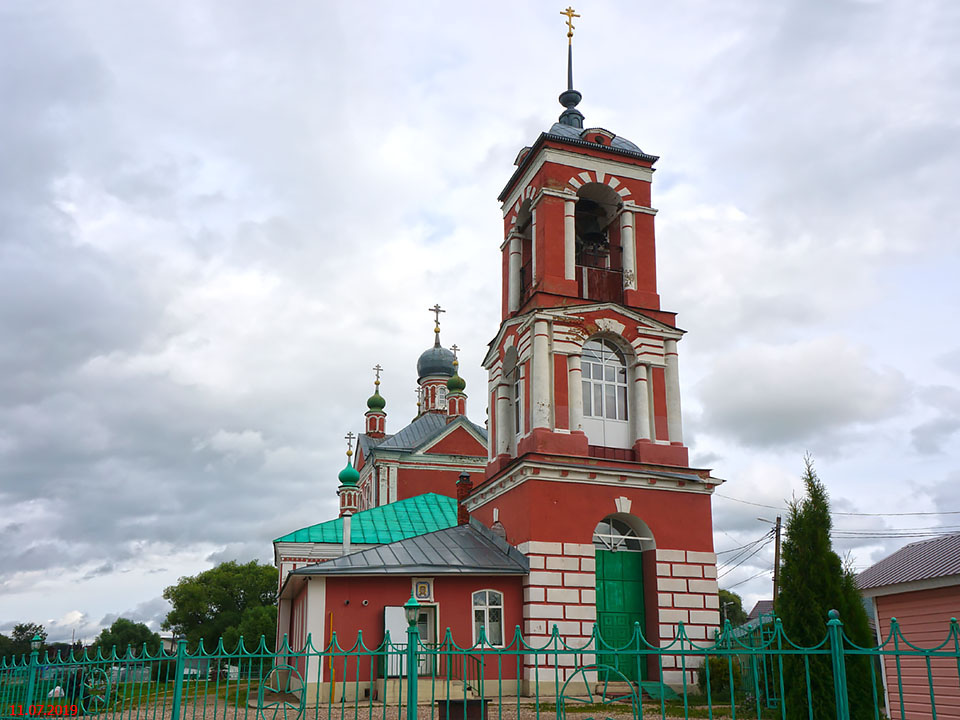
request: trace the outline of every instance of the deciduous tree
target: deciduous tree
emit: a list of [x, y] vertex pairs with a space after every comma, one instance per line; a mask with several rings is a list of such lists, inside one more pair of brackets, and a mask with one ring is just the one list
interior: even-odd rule
[[122, 617], [114, 621], [110, 627], [103, 629], [94, 644], [95, 648], [99, 647], [104, 656], [109, 656], [114, 647], [118, 656], [122, 657], [127, 651], [128, 646], [132, 646], [134, 654], [138, 656], [142, 654], [145, 645], [149, 655], [157, 655], [161, 645], [161, 639], [159, 635], [151, 630], [143, 623], [137, 623]]
[[[194, 648], [202, 640], [206, 649], [214, 649], [222, 636], [226, 647], [231, 650], [242, 633], [247, 647], [255, 646], [261, 633], [266, 636], [268, 647], [273, 651], [276, 618], [275, 609], [278, 575], [274, 567], [253, 561], [244, 565], [230, 560], [196, 576], [181, 578], [178, 583], [165, 589], [164, 596], [173, 606], [162, 627], [173, 630], [176, 635], [186, 638], [190, 647]], [[247, 631], [257, 634], [252, 638]]]
[[721, 605], [722, 615], [726, 620], [729, 620], [732, 626], [736, 627], [745, 623], [747, 618], [747, 615], [742, 606], [742, 599], [737, 593], [724, 589], [719, 589], [719, 601]]

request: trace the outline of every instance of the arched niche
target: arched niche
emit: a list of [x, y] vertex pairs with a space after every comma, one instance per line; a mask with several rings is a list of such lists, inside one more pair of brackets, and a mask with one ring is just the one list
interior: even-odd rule
[[619, 240], [619, 227], [615, 221], [622, 206], [622, 199], [609, 185], [593, 182], [581, 186], [577, 192], [578, 199], [575, 206], [575, 232], [576, 266], [599, 268], [617, 271], [622, 269], [622, 264]]
[[525, 199], [519, 209], [514, 229], [520, 239], [520, 262], [519, 285], [519, 296], [522, 300], [529, 296], [533, 281], [533, 246], [532, 242], [533, 232], [533, 219], [531, 209], [531, 199]]

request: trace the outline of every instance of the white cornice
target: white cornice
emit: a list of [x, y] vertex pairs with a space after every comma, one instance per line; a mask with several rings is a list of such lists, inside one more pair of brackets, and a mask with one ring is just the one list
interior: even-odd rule
[[506, 217], [532, 179], [548, 161], [582, 170], [601, 170], [607, 175], [628, 178], [646, 182], [652, 182], [653, 173], [652, 169], [584, 155], [576, 152], [545, 147], [538, 152], [538, 156], [534, 159], [519, 179], [511, 192], [507, 197], [502, 206], [503, 216]]
[[[509, 473], [502, 476], [491, 483], [478, 487], [464, 504], [472, 512], [528, 480], [564, 483], [613, 486], [635, 489], [658, 490], [703, 495], [713, 495], [714, 485], [692, 477], [681, 486], [680, 481], [641, 471], [632, 471], [624, 468], [608, 469], [596, 467], [589, 469], [575, 469], [565, 465], [556, 465], [540, 462], [524, 462]], [[527, 471], [533, 468], [540, 469], [540, 474], [532, 474]], [[559, 471], [565, 471], [569, 474], [564, 477], [559, 476]]]

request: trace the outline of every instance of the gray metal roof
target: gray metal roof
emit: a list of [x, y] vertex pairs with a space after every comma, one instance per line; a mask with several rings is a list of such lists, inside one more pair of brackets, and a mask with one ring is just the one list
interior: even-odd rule
[[774, 608], [773, 600], [758, 600], [752, 610], [748, 613], [747, 618], [748, 621], [757, 619], [762, 614], [768, 614], [773, 612]]
[[[578, 141], [584, 141], [584, 135], [591, 130], [597, 130], [597, 128], [589, 128], [585, 129], [573, 127], [557, 122], [547, 131], [547, 135], [561, 137], [565, 139], [572, 139]], [[614, 135], [612, 139], [609, 147], [617, 148], [623, 150], [642, 156], [646, 159], [655, 156], [650, 156], [645, 153], [634, 143], [622, 137]], [[592, 143], [587, 143], [591, 146], [596, 146]]]
[[361, 433], [358, 437], [358, 446], [361, 451], [364, 458], [368, 458], [372, 450], [394, 436], [388, 434], [381, 438], [372, 438], [365, 433]]
[[[429, 412], [422, 415], [398, 432], [373, 447], [377, 449], [405, 451], [411, 451], [417, 449], [445, 431], [452, 423], [448, 424], [446, 414]], [[486, 430], [465, 418], [459, 418], [453, 422], [462, 422], [468, 424], [486, 443], [487, 437]]]
[[386, 574], [419, 575], [468, 574], [479, 575], [519, 575], [529, 573], [529, 562], [525, 556], [476, 520], [471, 519], [469, 525], [461, 525], [351, 553], [332, 560], [311, 565], [292, 571], [290, 575], [371, 575]]
[[913, 543], [908, 545], [863, 571], [857, 576], [857, 585], [863, 590], [916, 581], [960, 575], [960, 533]]
[[[580, 135], [582, 130], [559, 123], [555, 123], [547, 132], [542, 132], [510, 178], [498, 197], [499, 201], [503, 202], [508, 192], [535, 156], [538, 149], [546, 139], [583, 147], [598, 148], [597, 144], [584, 140]], [[638, 158], [654, 164], [660, 157], [643, 152], [633, 143], [618, 136], [612, 141], [610, 146], [602, 146], [603, 150], [615, 154]]]

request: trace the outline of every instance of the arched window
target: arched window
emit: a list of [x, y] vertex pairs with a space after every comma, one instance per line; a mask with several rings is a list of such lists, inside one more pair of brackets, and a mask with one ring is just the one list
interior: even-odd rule
[[606, 518], [596, 526], [593, 536], [593, 544], [597, 549], [618, 552], [618, 551], [639, 552], [643, 550], [641, 542], [644, 538], [640, 538], [634, 530], [624, 522], [616, 518]]
[[585, 344], [582, 353], [583, 416], [628, 421], [626, 365], [623, 355], [616, 346], [606, 340], [592, 340]]
[[482, 590], [472, 594], [472, 601], [474, 618], [473, 625], [474, 630], [473, 635], [474, 645], [480, 640], [481, 628], [489, 645], [503, 647], [503, 595], [499, 591], [491, 590]]
[[591, 444], [613, 447], [630, 447], [627, 364], [624, 355], [614, 343], [604, 339], [593, 339], [584, 344], [581, 357], [584, 429]]
[[437, 407], [441, 409], [446, 409], [446, 405], [447, 389], [445, 386], [440, 386], [438, 390], [438, 396]]

